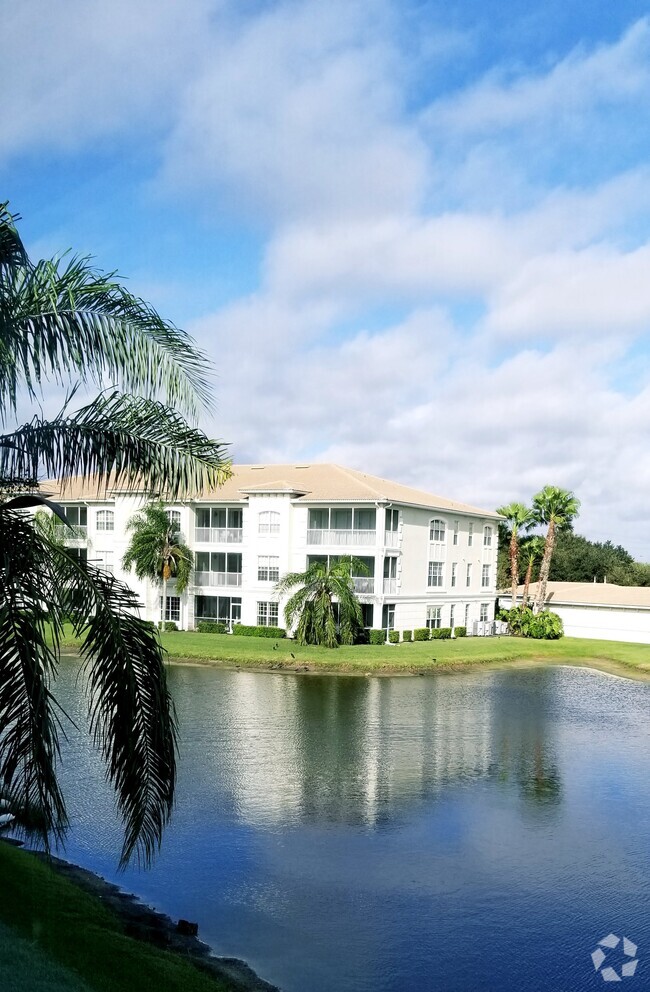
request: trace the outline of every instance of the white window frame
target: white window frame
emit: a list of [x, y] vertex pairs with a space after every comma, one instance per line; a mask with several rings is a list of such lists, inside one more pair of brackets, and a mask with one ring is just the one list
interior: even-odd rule
[[444, 562], [438, 561], [430, 561], [428, 564], [428, 577], [427, 584], [429, 588], [439, 588], [443, 586], [444, 582]]
[[172, 509], [167, 511], [167, 513], [171, 526], [180, 532], [181, 526], [181, 510]]
[[467, 629], [469, 625], [470, 613], [470, 605], [468, 602], [465, 606], [465, 611], [464, 615], [465, 619], [465, 628]]
[[95, 524], [97, 532], [114, 532], [114, 511], [110, 509], [96, 510]]
[[482, 568], [481, 583], [482, 588], [488, 588], [490, 585], [490, 564], [483, 564]]
[[452, 588], [456, 587], [457, 581], [457, 562], [452, 562], [451, 567], [451, 580], [450, 584]]
[[[173, 622], [180, 623], [180, 596], [166, 596], [166, 606], [164, 618], [160, 617], [166, 622]], [[162, 615], [163, 601], [163, 597], [159, 596], [159, 610]]]
[[453, 538], [452, 542], [454, 546], [458, 546], [459, 524], [459, 520], [454, 520], [453, 534]]
[[466, 588], [471, 587], [472, 571], [472, 564], [467, 562], [466, 571]]
[[258, 557], [258, 581], [263, 582], [271, 581], [272, 582], [279, 582], [279, 556], [272, 556], [264, 555]]
[[280, 521], [281, 515], [279, 511], [267, 510], [269, 511], [261, 511], [258, 516], [258, 534], [263, 535], [276, 535], [280, 533]]
[[483, 533], [483, 547], [492, 547], [492, 541], [493, 529], [491, 525], [485, 525]]
[[440, 629], [442, 626], [442, 606], [428, 606], [426, 614], [426, 626], [430, 629]]
[[446, 522], [440, 518], [433, 518], [430, 520], [429, 531], [429, 540], [433, 543], [442, 543], [445, 541], [446, 529]]
[[279, 626], [279, 603], [272, 601], [257, 601], [257, 626], [275, 627]]
[[451, 604], [450, 607], [450, 618], [449, 625], [452, 630], [454, 629], [455, 625], [454, 617], [455, 611], [455, 604]]
[[474, 525], [471, 521], [468, 526], [468, 547], [471, 547], [473, 544], [473, 537]]
[[480, 619], [479, 617], [480, 622], [489, 622], [489, 603], [481, 603], [480, 606]]

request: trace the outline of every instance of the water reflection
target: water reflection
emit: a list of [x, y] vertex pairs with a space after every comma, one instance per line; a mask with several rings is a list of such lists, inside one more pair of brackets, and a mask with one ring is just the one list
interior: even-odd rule
[[[379, 679], [267, 676], [238, 672], [224, 680], [217, 713], [196, 710], [196, 699], [205, 698], [199, 688], [206, 674], [198, 669], [175, 670], [171, 678], [179, 703], [184, 747], [192, 746], [197, 726], [201, 727], [202, 753], [209, 768], [217, 765], [233, 811], [243, 822], [277, 824], [315, 821], [375, 827], [457, 785], [481, 779], [517, 785], [526, 801], [557, 804], [561, 796], [560, 772], [555, 759], [552, 722], [554, 682], [543, 680], [533, 688], [523, 683], [496, 697], [480, 679], [469, 684], [457, 677], [422, 679]], [[183, 708], [184, 699], [192, 699], [191, 708]]]

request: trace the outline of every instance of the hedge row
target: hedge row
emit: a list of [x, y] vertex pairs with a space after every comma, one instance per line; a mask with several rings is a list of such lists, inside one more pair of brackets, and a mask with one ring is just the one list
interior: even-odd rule
[[196, 630], [199, 632], [209, 633], [226, 634], [228, 631], [227, 625], [222, 622], [211, 620], [199, 620], [196, 624]]
[[235, 624], [232, 631], [233, 635], [242, 636], [254, 636], [272, 638], [286, 638], [286, 629], [274, 626], [251, 626], [239, 624]]

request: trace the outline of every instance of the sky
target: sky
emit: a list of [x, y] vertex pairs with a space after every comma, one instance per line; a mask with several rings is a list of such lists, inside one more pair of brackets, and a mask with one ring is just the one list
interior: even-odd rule
[[5, 44], [0, 65], [0, 198], [21, 214], [20, 231], [34, 259], [72, 249], [121, 274], [129, 288], [195, 337], [214, 363], [214, 409], [201, 422], [210, 435], [229, 441], [234, 462], [332, 461], [489, 509], [514, 499], [526, 501], [546, 483], [570, 488], [583, 502], [577, 532], [624, 545], [640, 560], [650, 560], [650, 26], [646, 3], [507, 0], [109, 0], [22, 0], [3, 11]]

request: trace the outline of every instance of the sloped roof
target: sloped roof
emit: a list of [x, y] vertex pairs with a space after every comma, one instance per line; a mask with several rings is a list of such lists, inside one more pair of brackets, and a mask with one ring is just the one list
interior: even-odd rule
[[[555, 605], [575, 605], [632, 608], [650, 608], [650, 587], [622, 586], [600, 582], [548, 582], [546, 602], [551, 608]], [[530, 587], [529, 598], [533, 601], [536, 599], [538, 584], [533, 582]], [[518, 587], [518, 595], [523, 595], [523, 584]], [[504, 590], [499, 594], [504, 596], [509, 594], [509, 590]]]
[[[264, 465], [234, 465], [231, 477], [218, 489], [203, 492], [191, 501], [234, 502], [243, 501], [248, 493], [261, 492], [287, 492], [297, 494], [297, 502], [339, 502], [343, 503], [374, 502], [397, 503], [499, 519], [497, 512], [483, 509], [334, 464], [312, 463], [308, 464]], [[115, 487], [109, 486], [100, 491], [92, 481], [73, 478], [66, 481], [62, 487], [54, 479], [42, 484], [41, 488], [64, 500], [97, 499], [108, 498]]]

